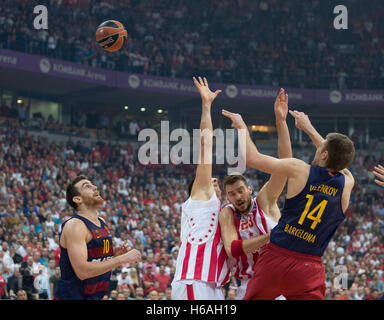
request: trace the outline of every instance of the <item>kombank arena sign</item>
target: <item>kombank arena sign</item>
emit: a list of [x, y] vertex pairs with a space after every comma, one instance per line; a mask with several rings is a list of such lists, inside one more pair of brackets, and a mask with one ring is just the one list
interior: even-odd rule
[[[176, 94], [199, 97], [199, 95], [191, 79], [183, 79], [144, 75], [108, 70], [60, 60], [3, 49], [0, 49], [0, 67], [7, 69], [15, 69], [79, 81], [94, 83], [105, 86], [121, 89], [145, 91], [149, 93], [153, 92], [157, 92], [165, 94]], [[337, 90], [317, 89], [285, 88], [288, 94], [291, 103], [313, 104], [376, 105], [384, 106], [384, 90]], [[223, 91], [221, 98], [255, 101], [269, 102], [273, 102], [280, 88], [269, 86], [258, 86], [234, 84], [214, 83], [210, 83], [211, 87], [216, 90], [219, 89]]]

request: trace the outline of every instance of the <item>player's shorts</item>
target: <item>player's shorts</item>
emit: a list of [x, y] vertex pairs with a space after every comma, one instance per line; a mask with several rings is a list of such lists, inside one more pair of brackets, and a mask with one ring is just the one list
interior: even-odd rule
[[[250, 279], [244, 279], [243, 281], [242, 279], [240, 285], [237, 290], [236, 300], [244, 300], [245, 295], [247, 290], [247, 286], [249, 285]], [[277, 297], [276, 296], [275, 300], [286, 300], [286, 299], [283, 295], [281, 295]]]
[[216, 287], [216, 283], [196, 280], [181, 280], [172, 282], [172, 300], [225, 300], [224, 295], [221, 287]]
[[249, 300], [273, 300], [281, 294], [288, 300], [324, 300], [325, 292], [325, 268], [321, 261], [321, 257], [291, 251], [271, 243], [268, 243], [265, 248], [261, 253], [254, 268], [254, 275], [247, 287], [247, 291], [244, 299]]

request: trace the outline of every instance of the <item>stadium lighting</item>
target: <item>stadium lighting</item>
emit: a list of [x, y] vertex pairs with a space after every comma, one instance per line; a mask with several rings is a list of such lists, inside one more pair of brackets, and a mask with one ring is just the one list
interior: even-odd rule
[[146, 110], [146, 108], [145, 107], [141, 107], [140, 110], [141, 112], [145, 112]]
[[158, 108], [157, 113], [162, 114], [163, 113], [163, 109], [159, 109]]
[[129, 106], [125, 105], [127, 106], [124, 106], [124, 109], [127, 110], [129, 109]]
[[24, 102], [20, 99], [18, 99], [17, 102], [18, 104], [22, 104], [20, 103]]

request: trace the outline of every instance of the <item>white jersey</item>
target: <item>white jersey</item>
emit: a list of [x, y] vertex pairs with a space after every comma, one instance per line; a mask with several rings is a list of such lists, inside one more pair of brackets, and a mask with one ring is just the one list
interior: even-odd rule
[[[264, 214], [258, 204], [256, 197], [252, 199], [252, 206], [250, 210], [247, 214], [238, 214], [235, 208], [232, 204], [228, 205], [231, 209], [234, 216], [234, 220], [239, 240], [244, 240], [269, 233], [277, 223]], [[244, 254], [236, 258], [236, 262], [233, 267], [235, 277], [240, 280], [247, 280], [252, 278], [253, 274], [253, 268], [258, 258], [260, 249], [252, 253]]]
[[209, 282], [214, 282], [218, 288], [229, 280], [229, 269], [227, 263], [227, 257], [221, 237], [219, 223], [220, 201], [214, 192], [209, 201], [194, 200], [190, 198], [182, 205], [181, 228], [181, 244], [177, 260], [175, 276], [173, 281], [186, 280], [197, 280]]

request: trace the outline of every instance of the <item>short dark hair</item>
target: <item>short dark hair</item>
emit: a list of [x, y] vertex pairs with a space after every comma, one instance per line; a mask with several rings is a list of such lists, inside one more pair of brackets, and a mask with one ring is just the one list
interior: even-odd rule
[[77, 210], [77, 204], [73, 201], [73, 197], [80, 195], [80, 194], [75, 186], [79, 181], [89, 179], [84, 175], [79, 175], [67, 186], [66, 193], [66, 198], [67, 202], [73, 209]]
[[225, 177], [223, 180], [223, 185], [224, 191], [226, 191], [226, 187], [227, 185], [231, 185], [237, 182], [238, 181], [243, 181], [247, 188], [249, 185], [245, 177], [241, 174], [231, 174], [226, 176]]
[[322, 152], [328, 151], [328, 158], [326, 163], [326, 167], [333, 170], [337, 172], [342, 170], [346, 168], [351, 164], [353, 160], [355, 155], [355, 151], [354, 144], [346, 135], [338, 133], [329, 133], [326, 137], [326, 141], [323, 148]]

